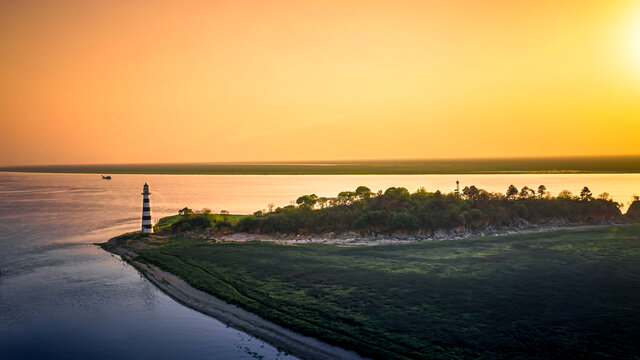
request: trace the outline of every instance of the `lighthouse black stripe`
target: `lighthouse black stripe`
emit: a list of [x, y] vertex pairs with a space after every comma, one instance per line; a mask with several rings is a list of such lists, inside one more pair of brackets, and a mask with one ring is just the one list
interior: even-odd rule
[[142, 194], [143, 195], [142, 218], [142, 227], [141, 225], [142, 232], [147, 234], [153, 232], [151, 217], [150, 201], [149, 196], [150, 194], [148, 185], [145, 183]]

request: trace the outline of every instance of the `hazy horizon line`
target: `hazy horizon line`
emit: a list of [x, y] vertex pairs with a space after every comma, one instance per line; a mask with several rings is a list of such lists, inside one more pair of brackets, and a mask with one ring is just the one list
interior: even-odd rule
[[36, 167], [109, 166], [155, 165], [266, 165], [312, 165], [316, 166], [321, 165], [360, 163], [371, 163], [380, 162], [384, 163], [397, 162], [423, 162], [446, 161], [489, 161], [512, 160], [559, 160], [610, 159], [633, 158], [640, 158], [640, 154], [626, 154], [624, 155], [570, 155], [548, 156], [506, 156], [486, 157], [416, 158], [387, 158], [371, 159], [303, 160], [261, 160], [253, 161], [249, 160], [241, 161], [195, 161], [173, 162], [111, 162], [99, 163], [95, 162], [79, 163], [45, 163], [23, 164], [0, 164], [0, 169], [11, 168]]

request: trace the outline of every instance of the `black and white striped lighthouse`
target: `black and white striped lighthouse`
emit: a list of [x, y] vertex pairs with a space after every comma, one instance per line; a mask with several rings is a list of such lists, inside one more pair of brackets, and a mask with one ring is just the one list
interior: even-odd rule
[[143, 189], [142, 195], [143, 195], [142, 221], [142, 233], [152, 233], [153, 231], [151, 219], [150, 201], [149, 197], [150, 193], [148, 184], [145, 182]]

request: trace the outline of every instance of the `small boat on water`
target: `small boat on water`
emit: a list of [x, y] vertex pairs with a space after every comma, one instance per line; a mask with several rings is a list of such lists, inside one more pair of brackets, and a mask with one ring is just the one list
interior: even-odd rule
[[111, 176], [108, 175], [108, 176], [101, 175], [103, 180], [111, 180]]

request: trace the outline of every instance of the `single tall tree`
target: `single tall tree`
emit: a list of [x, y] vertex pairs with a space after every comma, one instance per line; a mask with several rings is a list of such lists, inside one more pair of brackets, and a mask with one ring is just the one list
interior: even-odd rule
[[315, 204], [316, 204], [318, 199], [317, 195], [313, 194], [309, 195], [304, 195], [300, 197], [296, 200], [296, 203], [303, 207], [308, 208], [313, 208]]
[[529, 198], [532, 191], [528, 186], [524, 186], [521, 190], [520, 193], [520, 197], [521, 199], [525, 199]]
[[546, 193], [546, 186], [544, 185], [540, 185], [538, 188], [538, 193], [540, 198], [543, 198]]
[[580, 199], [584, 201], [588, 201], [592, 199], [592, 194], [588, 187], [585, 186], [582, 190], [580, 194]]
[[356, 193], [352, 191], [343, 191], [338, 194], [338, 200], [341, 204], [345, 204], [348, 205], [352, 203], [354, 198], [356, 197]]
[[473, 200], [477, 199], [478, 196], [480, 192], [478, 188], [476, 186], [472, 185], [473, 186], [466, 186], [462, 191], [463, 195], [468, 199], [472, 199]]
[[370, 198], [372, 194], [371, 189], [365, 186], [358, 186], [355, 191], [355, 195], [360, 199], [362, 200], [366, 200]]
[[514, 199], [518, 194], [518, 190], [513, 184], [509, 186], [507, 191], [506, 194], [507, 199]]

